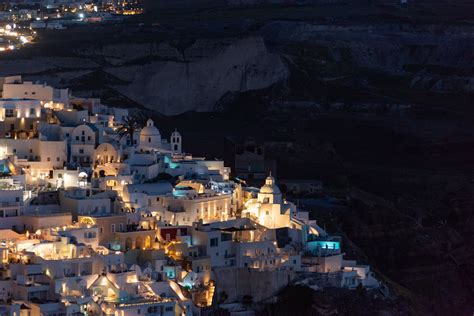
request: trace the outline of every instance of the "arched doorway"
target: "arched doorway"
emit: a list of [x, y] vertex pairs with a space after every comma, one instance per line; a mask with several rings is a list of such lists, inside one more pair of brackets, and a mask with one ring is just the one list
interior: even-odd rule
[[139, 235], [136, 239], [135, 244], [135, 249], [142, 249], [143, 245], [143, 240]]
[[133, 242], [131, 238], [129, 237], [128, 237], [125, 242], [125, 250], [127, 251], [131, 249], [133, 249]]
[[145, 240], [145, 246], [144, 244], [145, 249], [150, 249], [152, 245], [151, 246], [152, 239], [151, 241], [151, 237], [152, 236], [148, 235]]

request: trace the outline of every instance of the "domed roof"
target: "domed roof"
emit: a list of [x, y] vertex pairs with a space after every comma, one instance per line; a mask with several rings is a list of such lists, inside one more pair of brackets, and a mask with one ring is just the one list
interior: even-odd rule
[[261, 188], [260, 191], [260, 193], [269, 194], [281, 194], [281, 192], [277, 185], [275, 184], [275, 180], [271, 175], [266, 178], [265, 183]]
[[161, 135], [158, 129], [154, 126], [154, 122], [150, 119], [147, 121], [147, 125], [140, 131], [140, 135], [149, 137], [150, 136], [161, 136]]

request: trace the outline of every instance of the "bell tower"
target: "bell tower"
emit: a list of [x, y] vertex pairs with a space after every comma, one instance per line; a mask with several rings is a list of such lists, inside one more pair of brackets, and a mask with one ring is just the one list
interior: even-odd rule
[[171, 146], [171, 150], [173, 153], [180, 154], [182, 153], [182, 137], [180, 133], [176, 130], [171, 134], [170, 142]]

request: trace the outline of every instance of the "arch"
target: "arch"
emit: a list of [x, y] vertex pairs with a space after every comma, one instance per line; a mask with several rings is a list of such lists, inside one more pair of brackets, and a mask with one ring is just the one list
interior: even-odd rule
[[96, 223], [95, 219], [94, 219], [91, 217], [81, 217], [79, 222], [82, 224], [89, 225], [95, 225]]
[[144, 248], [146, 249], [150, 249], [152, 246], [152, 240], [150, 235], [148, 235], [145, 240]]
[[131, 238], [129, 237], [128, 236], [125, 242], [125, 250], [127, 251], [131, 249], [133, 249], [133, 242]]
[[135, 242], [135, 249], [141, 249], [144, 245], [142, 237], [138, 236], [137, 235]]

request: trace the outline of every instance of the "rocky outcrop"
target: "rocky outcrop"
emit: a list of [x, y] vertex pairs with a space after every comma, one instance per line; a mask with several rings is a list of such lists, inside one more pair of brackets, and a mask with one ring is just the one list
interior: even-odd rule
[[155, 110], [167, 115], [172, 115], [182, 113], [186, 111], [212, 111], [217, 101], [227, 93], [263, 89], [271, 86], [276, 83], [286, 80], [289, 74], [288, 70], [280, 56], [269, 52], [266, 47], [262, 38], [258, 37], [236, 40], [199, 40], [183, 52], [183, 61], [153, 61], [145, 64], [106, 68], [105, 71], [128, 83], [113, 87], [118, 91], [130, 99], [150, 109]]

